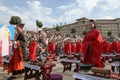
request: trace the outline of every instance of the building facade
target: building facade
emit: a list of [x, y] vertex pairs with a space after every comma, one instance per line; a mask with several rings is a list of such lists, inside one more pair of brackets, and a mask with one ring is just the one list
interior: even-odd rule
[[[120, 18], [115, 18], [117, 19], [95, 19], [96, 27], [96, 29], [100, 30], [100, 31], [102, 35], [103, 36], [107, 36], [108, 32], [110, 32], [111, 30], [112, 34], [112, 35], [119, 36], [120, 36]], [[77, 32], [76, 34], [78, 34], [82, 36], [83, 36], [83, 31], [87, 30], [89, 19], [84, 17], [83, 18], [77, 19], [75, 23], [74, 23], [63, 25], [61, 31], [60, 30], [59, 33], [70, 34], [71, 34], [71, 29], [74, 28], [78, 31]], [[58, 33], [58, 30], [57, 32], [55, 28], [53, 28], [48, 30], [50, 33]]]

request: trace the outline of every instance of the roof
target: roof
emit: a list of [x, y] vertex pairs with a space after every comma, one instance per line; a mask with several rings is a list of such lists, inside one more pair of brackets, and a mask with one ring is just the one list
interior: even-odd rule
[[89, 21], [89, 19], [85, 17], [83, 17], [79, 19], [75, 19], [78, 21]]

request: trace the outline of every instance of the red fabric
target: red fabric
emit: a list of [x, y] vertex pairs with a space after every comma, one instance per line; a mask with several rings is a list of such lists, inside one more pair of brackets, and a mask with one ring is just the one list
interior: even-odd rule
[[111, 45], [110, 49], [111, 47], [110, 51], [111, 49], [111, 52], [116, 51], [116, 48], [117, 42], [113, 41]]
[[76, 44], [71, 44], [71, 52], [72, 52], [76, 53]]
[[29, 58], [32, 60], [36, 60], [36, 41], [34, 40], [30, 43], [29, 48], [29, 53], [30, 51]]
[[9, 68], [8, 67], [9, 71], [10, 72], [14, 72], [12, 71], [20, 70], [24, 69], [23, 63], [23, 59], [22, 50], [20, 46], [20, 42], [18, 40], [17, 42], [18, 48], [14, 48], [13, 56], [12, 57], [10, 61]]
[[71, 44], [72, 43], [68, 42], [64, 44], [64, 53], [68, 55], [71, 53]]
[[107, 41], [103, 41], [102, 44], [102, 53], [109, 53], [110, 51], [110, 45]]
[[118, 45], [117, 56], [120, 57], [120, 42], [118, 42]]
[[117, 51], [116, 49], [117, 54], [120, 54], [120, 42], [118, 42], [116, 47]]
[[116, 51], [114, 52], [120, 53], [120, 43], [116, 41], [113, 41], [111, 45], [111, 52]]
[[84, 60], [84, 64], [93, 64], [94, 67], [98, 67], [103, 68], [104, 67], [101, 59], [101, 53], [102, 43], [102, 39], [101, 35], [99, 31], [95, 29], [93, 29], [93, 30], [88, 32], [84, 38], [83, 41], [83, 52]]
[[55, 60], [55, 55], [56, 57], [55, 52], [55, 44], [53, 42], [49, 42], [48, 47], [48, 49], [49, 55], [50, 53]]
[[[105, 54], [110, 53], [110, 43], [105, 40], [102, 42], [102, 53]], [[106, 62], [107, 59], [108, 61], [109, 57], [105, 56], [107, 57], [103, 57], [103, 62]]]
[[82, 43], [81, 42], [77, 42], [76, 45], [76, 52], [79, 53], [81, 52], [82, 54]]
[[48, 45], [48, 51], [50, 54], [54, 54], [55, 48], [55, 44], [52, 42], [51, 41]]

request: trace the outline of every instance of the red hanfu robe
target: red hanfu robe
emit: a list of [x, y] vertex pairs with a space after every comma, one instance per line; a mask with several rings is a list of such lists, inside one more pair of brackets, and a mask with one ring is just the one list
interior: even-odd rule
[[95, 29], [94, 29], [91, 31], [87, 32], [87, 33], [83, 40], [83, 52], [84, 62], [82, 63], [87, 64], [93, 64], [94, 67], [98, 67], [103, 68], [104, 66], [101, 59], [101, 55], [102, 41], [102, 37], [99, 31]]
[[[112, 42], [112, 44], [111, 44], [111, 52], [115, 51], [117, 54], [120, 54], [120, 43], [116, 41]], [[120, 55], [119, 56], [120, 56]]]
[[113, 41], [111, 45], [111, 52], [115, 51], [116, 53], [117, 49], [117, 42], [115, 41]]
[[120, 53], [120, 42], [118, 42], [118, 50], [117, 51], [119, 55]]
[[9, 65], [8, 70], [10, 74], [11, 72], [24, 69], [23, 62], [23, 57], [22, 50], [20, 44], [19, 40], [18, 42], [17, 40], [17, 48], [14, 48], [13, 53], [13, 55], [11, 59], [10, 60], [10, 61]]
[[120, 42], [118, 42], [116, 48], [117, 48], [116, 53], [117, 53], [117, 57], [120, 57]]
[[116, 44], [116, 53], [118, 54], [120, 51], [120, 43], [118, 41]]
[[76, 44], [71, 44], [71, 52], [76, 53]]
[[81, 42], [77, 42], [76, 45], [76, 52], [78, 53], [82, 53], [82, 43]]
[[64, 52], [67, 56], [68, 55], [71, 53], [71, 44], [72, 43], [68, 42], [64, 44]]
[[103, 41], [102, 44], [102, 53], [109, 53], [110, 51], [110, 45], [107, 41]]
[[[102, 54], [107, 54], [108, 53], [109, 55], [110, 51], [110, 43], [106, 42], [108, 41], [103, 41], [102, 44]], [[104, 62], [110, 58], [107, 56], [106, 56], [102, 58], [103, 63]]]
[[53, 42], [49, 42], [48, 47], [48, 49], [49, 55], [50, 53], [55, 60], [55, 44]]
[[67, 52], [67, 43], [64, 43], [64, 48], [63, 49], [65, 55]]
[[29, 48], [29, 54], [30, 52], [29, 57], [31, 60], [36, 60], [36, 41], [34, 39], [31, 43], [30, 41]]

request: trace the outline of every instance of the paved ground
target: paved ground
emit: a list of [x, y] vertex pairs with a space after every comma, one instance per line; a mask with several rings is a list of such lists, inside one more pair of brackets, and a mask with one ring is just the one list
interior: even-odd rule
[[[61, 63], [59, 62], [61, 61], [57, 61], [56, 63], [55, 61], [56, 65], [53, 69], [52, 73], [57, 73], [62, 75], [63, 76], [63, 80], [74, 80], [73, 76], [72, 78], [73, 70], [71, 71], [67, 71], [63, 73], [63, 67]], [[8, 75], [7, 71], [3, 72], [3, 68], [1, 66], [0, 68], [0, 80], [7, 80], [7, 78], [11, 75]], [[24, 78], [22, 77], [20, 78], [14, 79], [17, 80], [24, 80]], [[31, 80], [36, 80], [34, 79], [28, 79]], [[74, 68], [74, 65], [73, 66]]]
[[[73, 72], [73, 68], [72, 71], [67, 71], [63, 73], [63, 67], [61, 63], [59, 62], [61, 61], [56, 61], [58, 62], [54, 62], [56, 63], [56, 67], [54, 67], [52, 73], [57, 73], [63, 75], [63, 80], [74, 80], [73, 76], [72, 78]], [[3, 72], [2, 67], [0, 67], [0, 80], [7, 80], [7, 79], [10, 75], [7, 74], [7, 71]], [[110, 64], [106, 64], [106, 67], [104, 67], [110, 69]], [[24, 80], [24, 78], [22, 77], [20, 78], [14, 79], [17, 80]], [[36, 80], [34, 79], [28, 79], [31, 80]], [[74, 68], [74, 65], [73, 66]]]

